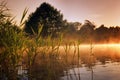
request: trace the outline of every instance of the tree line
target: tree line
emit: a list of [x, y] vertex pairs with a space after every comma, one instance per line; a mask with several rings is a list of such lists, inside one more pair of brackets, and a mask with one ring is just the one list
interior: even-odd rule
[[115, 26], [111, 27], [107, 27], [103, 25], [105, 24], [100, 25], [102, 26], [96, 27], [95, 24], [88, 20], [85, 20], [85, 23], [83, 24], [79, 22], [68, 22], [67, 20], [63, 19], [63, 14], [51, 5], [48, 3], [45, 2], [43, 3], [37, 8], [35, 12], [31, 13], [26, 21], [25, 25], [24, 30], [27, 34], [28, 35], [34, 35], [39, 33], [39, 28], [40, 30], [40, 36], [45, 37], [50, 36], [54, 38], [58, 37], [61, 34], [59, 33], [63, 33], [64, 36], [63, 39], [76, 40], [80, 40], [82, 42], [86, 42], [84, 43], [90, 42], [101, 43], [105, 42], [106, 43], [111, 42], [115, 41], [113, 42], [119, 42], [120, 35], [119, 37], [120, 32], [120, 28], [119, 26], [113, 27]]
[[119, 43], [120, 33], [120, 27], [118, 26], [106, 27], [106, 26], [102, 24], [101, 26], [97, 27], [96, 27], [94, 23], [90, 22], [89, 20], [85, 20], [85, 23], [84, 24], [80, 24], [80, 23], [76, 25], [75, 24], [79, 22], [69, 23], [73, 25], [74, 26], [68, 26], [69, 29], [67, 29], [67, 32], [65, 37], [68, 38], [72, 39], [73, 37], [73, 41], [75, 38], [76, 40], [80, 40], [81, 42], [90, 43], [88, 42], [101, 43]]

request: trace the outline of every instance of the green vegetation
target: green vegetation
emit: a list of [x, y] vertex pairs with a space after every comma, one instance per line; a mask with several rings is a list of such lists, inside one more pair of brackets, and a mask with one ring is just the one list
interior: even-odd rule
[[22, 31], [18, 29], [16, 25], [12, 22], [14, 20], [8, 15], [10, 14], [5, 13], [9, 10], [6, 8], [6, 4], [5, 3], [1, 3], [0, 8], [1, 12], [0, 10], [0, 24], [1, 22], [0, 27], [0, 46], [1, 50], [0, 57], [0, 67], [1, 73], [0, 71], [1, 76], [0, 77], [4, 76], [5, 77], [9, 79], [10, 80], [16, 80], [17, 78], [17, 71], [18, 71], [17, 67], [19, 64], [19, 63], [21, 60], [23, 50], [24, 42], [25, 44], [24, 37]]
[[[63, 18], [62, 14], [53, 7], [47, 3], [44, 3], [32, 14], [31, 15], [27, 21], [24, 21], [24, 17], [25, 17], [28, 11], [27, 7], [23, 12], [23, 14], [19, 26], [14, 23], [14, 19], [10, 16], [9, 11], [6, 6], [6, 3], [2, 2], [0, 6], [0, 80], [20, 80], [24, 78], [25, 80], [25, 78], [29, 80], [56, 80], [60, 79], [60, 77], [64, 75], [67, 76], [67, 80], [69, 80], [69, 75], [72, 80], [72, 77], [69, 71], [70, 69], [74, 72], [73, 74], [77, 77], [75, 78], [79, 80], [81, 79], [80, 72], [79, 68], [78, 69], [79, 73], [76, 73], [75, 68], [77, 67], [82, 67], [81, 66], [82, 62], [84, 64], [91, 69], [92, 74], [93, 76], [93, 71], [92, 67], [93, 65], [94, 67], [96, 59], [95, 57], [96, 55], [99, 60], [103, 60], [103, 57], [98, 57], [98, 55], [93, 54], [92, 48], [93, 49], [92, 43], [91, 45], [90, 52], [88, 53], [81, 54], [79, 50], [80, 50], [80, 46], [79, 46], [82, 40], [85, 40], [91, 42], [93, 37], [95, 25], [93, 25], [90, 21], [86, 20], [86, 23], [83, 25], [79, 23], [80, 22], [70, 23], [66, 23], [66, 22]], [[79, 36], [82, 35], [79, 41], [78, 40], [74, 41], [70, 40], [68, 42], [68, 39], [74, 38]], [[80, 30], [76, 27], [74, 26], [81, 26], [82, 25], [82, 26]], [[19, 29], [24, 26], [25, 24], [25, 28], [23, 30]], [[95, 30], [98, 30], [96, 33], [100, 33], [98, 29]], [[75, 34], [72, 37], [71, 34]], [[62, 31], [63, 29], [63, 33], [61, 33]], [[80, 38], [75, 38], [78, 39]], [[106, 55], [105, 58], [106, 60]]]
[[[41, 36], [40, 35], [44, 26], [40, 25], [39, 25], [40, 27], [36, 33], [33, 28], [32, 30], [34, 35], [33, 37], [29, 36], [26, 36], [26, 33], [22, 30], [18, 28], [24, 25], [24, 16], [26, 15], [27, 11], [27, 9], [24, 10], [22, 18], [19, 26], [15, 25], [13, 21], [15, 20], [6, 14], [8, 10], [7, 8], [6, 10], [6, 4], [2, 3], [1, 6], [0, 20], [1, 24], [0, 25], [0, 79], [5, 80], [17, 80], [23, 78], [28, 78], [28, 80], [55, 80], [59, 79], [62, 74], [63, 76], [63, 72], [68, 70], [69, 65], [71, 65], [75, 62], [71, 63], [73, 59], [69, 60], [69, 54], [74, 60], [74, 58], [71, 53], [70, 55], [69, 52], [70, 46], [71, 44], [66, 43], [65, 47], [62, 47], [60, 46], [62, 45], [64, 46], [62, 40], [62, 34], [60, 38], [52, 38], [52, 36], [51, 35], [44, 38]], [[27, 71], [27, 73], [25, 72], [22, 71]], [[62, 50], [62, 54], [61, 52], [60, 50]]]
[[43, 25], [43, 28], [40, 35], [42, 35], [42, 37], [45, 37], [51, 35], [53, 37], [57, 37], [57, 36], [59, 33], [60, 32], [64, 29], [62, 28], [65, 27], [65, 20], [63, 20], [63, 15], [59, 12], [61, 11], [59, 11], [49, 4], [47, 3], [43, 3], [39, 6], [41, 7], [38, 7], [34, 13], [30, 14], [28, 20], [26, 22], [25, 29], [24, 27], [25, 32], [31, 35], [33, 35], [33, 33], [32, 29], [37, 33], [38, 33], [38, 29], [42, 26], [39, 25]]

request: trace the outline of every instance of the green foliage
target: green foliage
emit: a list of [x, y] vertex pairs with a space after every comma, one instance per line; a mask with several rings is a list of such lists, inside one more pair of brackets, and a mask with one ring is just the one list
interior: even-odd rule
[[[18, 28], [13, 22], [14, 19], [9, 17], [3, 16], [5, 17], [0, 17], [2, 18], [0, 26], [0, 62], [0, 79], [5, 78], [9, 80], [17, 80], [18, 76], [19, 67], [24, 66], [25, 70], [26, 68], [28, 73], [27, 75], [29, 80], [38, 79], [50, 80], [57, 79], [57, 77], [60, 71], [61, 70], [57, 68], [60, 67], [60, 63], [58, 58], [59, 56], [58, 52], [59, 46], [56, 47], [56, 45], [60, 45], [60, 40], [58, 43], [56, 40], [52, 40], [50, 35], [47, 38], [43, 39], [40, 35], [42, 31], [43, 26], [41, 25], [39, 25], [40, 27], [37, 33], [33, 30], [32, 30], [35, 36], [35, 37], [31, 39], [31, 38], [26, 37], [23, 31], [19, 29]], [[19, 27], [22, 25], [20, 24], [24, 24], [24, 21], [23, 21], [25, 14], [26, 16], [27, 9], [25, 9], [23, 13], [23, 16], [20, 23]], [[23, 62], [27, 62], [25, 63], [23, 65]], [[0, 13], [3, 14], [5, 13]], [[40, 71], [42, 70], [43, 72]], [[47, 63], [44, 63], [45, 62]], [[57, 66], [59, 67], [56, 67]], [[37, 68], [38, 67], [40, 68]]]
[[24, 30], [29, 34], [33, 34], [32, 28], [37, 34], [40, 27], [39, 25], [43, 25], [42, 32], [41, 30], [41, 35], [44, 37], [50, 35], [55, 36], [62, 30], [65, 25], [65, 21], [63, 19], [63, 15], [59, 12], [61, 11], [59, 11], [49, 4], [47, 3], [45, 3], [41, 4], [41, 6], [37, 8], [35, 12], [30, 15], [26, 23]]
[[24, 54], [22, 54], [24, 50], [23, 49], [24, 43], [25, 45], [25, 40], [24, 33], [15, 25], [13, 21], [14, 19], [13, 17], [12, 19], [8, 13], [8, 9], [9, 10], [8, 8], [7, 10], [6, 3], [2, 2], [0, 6], [0, 47], [1, 51], [0, 54], [0, 72], [1, 70], [0, 75], [1, 75], [0, 78], [4, 76], [4, 78], [6, 78], [10, 80], [17, 80], [18, 68], [19, 63], [21, 62], [22, 56]]
[[18, 66], [21, 59], [22, 58], [23, 48], [25, 42], [23, 32], [17, 28], [17, 26], [13, 24], [12, 19], [8, 18], [7, 17], [5, 21], [4, 19], [4, 22], [1, 21], [3, 24], [0, 25], [0, 48], [2, 48], [3, 49], [1, 53], [0, 54], [0, 64], [1, 68], [0, 69], [4, 72], [1, 74], [6, 75], [6, 77], [10, 80], [16, 80], [17, 78], [17, 73], [18, 69], [17, 65]]
[[0, 56], [0, 63], [1, 67], [4, 72], [3, 74], [5, 74], [9, 80], [16, 80], [17, 78], [16, 74], [17, 75], [18, 66], [22, 57], [24, 43], [25, 43], [24, 37], [22, 33], [23, 32], [19, 32], [19, 34], [13, 27], [15, 26], [10, 25], [12, 26], [5, 26], [4, 24], [5, 28], [4, 29], [6, 30], [0, 30], [0, 38], [1, 36], [0, 43], [2, 48], [4, 49]]
[[24, 19], [28, 11], [28, 9], [26, 7], [23, 12], [22, 18], [21, 18], [19, 27], [23, 28], [21, 27], [23, 27], [25, 23]]
[[[58, 80], [65, 70], [65, 76], [71, 76], [71, 74], [69, 74], [69, 69], [74, 69], [75, 67], [73, 66], [77, 65], [77, 67], [80, 67], [81, 61], [80, 63], [81, 55], [79, 49], [80, 42], [70, 42], [72, 43], [64, 42], [62, 39], [63, 35], [61, 34], [60, 38], [52, 38], [54, 35], [54, 37], [62, 30], [65, 25], [63, 24], [65, 23], [63, 19], [62, 20], [63, 17], [57, 9], [46, 3], [44, 3], [35, 11], [37, 12], [33, 13], [29, 19], [31, 20], [29, 21], [27, 21], [25, 29], [29, 33], [35, 35], [35, 37], [26, 37], [24, 32], [22, 30], [18, 29], [18, 27], [22, 27], [25, 23], [24, 19], [26, 14], [27, 14], [28, 9], [25, 9], [22, 16], [19, 26], [16, 26], [13, 21], [14, 21], [14, 18], [12, 18], [5, 12], [8, 11], [8, 10], [5, 5], [2, 6], [0, 10], [0, 79], [14, 80], [18, 80], [18, 78], [20, 75], [23, 79], [23, 76], [25, 76], [29, 79], [27, 80]], [[21, 67], [23, 68], [19, 70], [23, 70], [26, 69], [27, 73], [26, 75], [23, 73], [19, 75], [18, 76], [19, 67]], [[70, 24], [71, 29], [68, 30], [68, 32], [71, 32], [74, 28], [74, 30], [76, 29], [71, 26], [77, 25], [81, 25], [78, 23], [74, 23], [76, 24]], [[80, 76], [80, 73], [78, 74], [75, 73], [75, 69], [74, 71], [74, 73], [76, 76]], [[44, 38], [42, 37], [46, 36], [48, 37]], [[91, 54], [92, 52], [92, 47], [91, 49]]]

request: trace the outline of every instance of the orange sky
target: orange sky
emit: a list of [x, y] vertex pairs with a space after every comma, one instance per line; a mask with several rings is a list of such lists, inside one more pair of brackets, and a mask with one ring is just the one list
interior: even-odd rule
[[107, 26], [118, 26], [116, 25], [120, 26], [120, 0], [4, 0], [6, 1], [8, 6], [11, 10], [11, 12], [15, 17], [16, 15], [16, 20], [19, 21], [21, 17], [22, 13], [25, 8], [25, 7], [29, 8], [28, 16], [31, 12], [34, 12], [37, 7], [39, 7], [42, 2], [47, 2], [54, 6], [56, 8], [62, 12], [60, 13], [63, 13], [65, 19], [67, 19], [69, 21], [75, 22], [73, 21], [83, 22], [87, 19], [93, 22], [99, 27], [99, 25], [104, 24]]

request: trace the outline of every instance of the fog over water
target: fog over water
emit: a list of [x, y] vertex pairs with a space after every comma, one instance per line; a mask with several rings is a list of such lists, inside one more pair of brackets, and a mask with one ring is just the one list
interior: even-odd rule
[[[94, 45], [80, 45], [79, 48], [80, 55], [80, 59], [81, 63], [80, 61], [81, 66], [79, 67], [75, 66], [77, 67], [70, 68], [68, 71], [68, 72], [67, 76], [65, 72], [65, 76], [61, 77], [62, 80], [108, 80], [106, 79], [111, 80], [120, 80], [119, 73], [120, 75], [120, 44], [94, 44], [96, 45], [92, 44]], [[71, 46], [70, 52], [72, 53], [72, 50], [74, 53], [74, 46]], [[91, 61], [92, 60], [94, 61]]]

